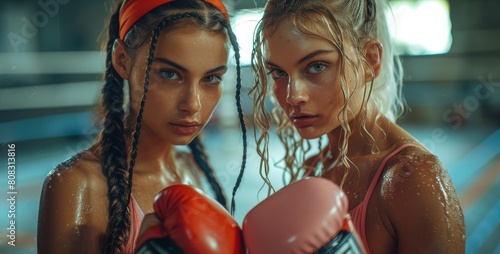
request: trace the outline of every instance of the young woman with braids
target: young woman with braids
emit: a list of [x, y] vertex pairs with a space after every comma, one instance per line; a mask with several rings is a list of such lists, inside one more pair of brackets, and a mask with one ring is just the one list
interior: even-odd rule
[[[110, 19], [106, 52], [106, 65], [105, 82], [99, 107], [103, 128], [94, 145], [60, 165], [49, 174], [44, 184], [41, 199], [37, 240], [39, 253], [132, 253], [143, 215], [153, 212], [153, 199], [158, 192], [167, 186], [178, 183], [184, 183], [201, 188], [204, 182], [208, 182], [218, 202], [227, 208], [226, 200], [211, 167], [198, 134], [210, 119], [222, 95], [222, 77], [227, 69], [229, 45], [236, 51], [237, 75], [237, 106], [243, 133], [244, 147], [242, 171], [245, 165], [246, 143], [246, 134], [239, 97], [241, 87], [238, 46], [229, 24], [227, 12], [221, 0], [185, 0], [181, 1], [165, 0], [129, 0], [120, 4]], [[192, 153], [177, 151], [173, 145], [188, 145]]]
[[[349, 199], [349, 211], [356, 229], [369, 253], [463, 253], [465, 241], [464, 217], [453, 184], [447, 172], [437, 158], [413, 137], [395, 123], [404, 105], [401, 95], [402, 72], [399, 60], [394, 52], [385, 15], [388, 7], [386, 0], [268, 0], [262, 20], [257, 27], [254, 44], [253, 67], [257, 75], [253, 90], [255, 110], [254, 118], [261, 131], [262, 135], [256, 137], [260, 154], [264, 161], [261, 172], [268, 184], [269, 160], [268, 139], [273, 120], [277, 127], [277, 133], [286, 150], [283, 161], [285, 165], [285, 173], [291, 183], [307, 176], [316, 176], [328, 179], [340, 186]], [[265, 99], [268, 93], [277, 105], [273, 112], [267, 112], [265, 105]], [[311, 146], [319, 146], [319, 154], [311, 154]]]

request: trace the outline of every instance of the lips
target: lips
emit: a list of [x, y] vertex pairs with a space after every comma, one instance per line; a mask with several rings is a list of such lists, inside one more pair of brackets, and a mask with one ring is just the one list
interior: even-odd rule
[[300, 113], [301, 114], [291, 114], [290, 118], [295, 127], [300, 128], [304, 128], [312, 126], [316, 121], [319, 117], [316, 115]]
[[201, 125], [199, 122], [195, 121], [179, 121], [170, 123], [173, 127], [175, 132], [181, 135], [188, 135], [196, 133], [201, 127]]

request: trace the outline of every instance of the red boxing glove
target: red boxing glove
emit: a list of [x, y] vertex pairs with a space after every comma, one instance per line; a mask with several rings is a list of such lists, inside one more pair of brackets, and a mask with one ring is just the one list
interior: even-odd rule
[[148, 228], [137, 240], [137, 248], [136, 253], [170, 253], [209, 254], [213, 253], [222, 254], [235, 254], [244, 253], [242, 234], [238, 224], [222, 206], [199, 190], [189, 185], [178, 184], [167, 187], [156, 196], [154, 206], [155, 213], [161, 222]]
[[243, 236], [249, 254], [286, 254], [290, 253], [299, 254], [314, 253], [318, 254], [335, 253], [365, 253], [364, 248], [352, 224], [348, 211], [348, 199], [336, 184], [324, 178], [307, 178], [291, 184], [274, 193], [251, 210], [245, 217], [243, 224]]

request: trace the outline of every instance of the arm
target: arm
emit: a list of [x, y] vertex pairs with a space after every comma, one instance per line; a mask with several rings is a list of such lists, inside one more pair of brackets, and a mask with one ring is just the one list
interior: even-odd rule
[[103, 201], [107, 202], [105, 188], [99, 188], [100, 179], [79, 168], [73, 167], [53, 170], [45, 180], [42, 191], [41, 198], [38, 222], [37, 247], [39, 253], [101, 253], [103, 248], [101, 246], [107, 223], [105, 203], [103, 211]]
[[386, 207], [395, 230], [398, 243], [398, 253], [465, 253], [465, 228], [463, 215], [455, 189], [447, 172], [435, 156], [429, 154], [418, 155], [411, 161], [402, 163], [396, 171], [389, 189], [389, 199]]

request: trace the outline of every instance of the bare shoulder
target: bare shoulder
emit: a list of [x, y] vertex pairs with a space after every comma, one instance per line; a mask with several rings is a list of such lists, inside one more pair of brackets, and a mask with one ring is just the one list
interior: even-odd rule
[[453, 184], [448, 172], [444, 167], [439, 158], [424, 148], [419, 146], [411, 146], [405, 148], [389, 160], [386, 166], [386, 171], [382, 180], [384, 192], [392, 194], [392, 197], [401, 196], [401, 194], [405, 195], [405, 190], [417, 190], [421, 189], [424, 193], [418, 192], [414, 194], [422, 194], [432, 190], [435, 192], [441, 190], [447, 192], [455, 192]]
[[382, 181], [384, 183], [384, 187], [389, 187], [391, 191], [403, 187], [407, 187], [409, 182], [403, 185], [403, 182], [410, 181], [415, 181], [420, 188], [422, 182], [427, 182], [424, 180], [430, 180], [438, 176], [445, 178], [450, 181], [447, 171], [437, 157], [424, 148], [416, 145], [414, 146], [410, 146], [403, 149], [388, 161], [386, 167], [387, 170], [384, 174]]
[[107, 224], [107, 185], [101, 170], [101, 164], [87, 154], [83, 152], [60, 164], [48, 174], [44, 182], [41, 197], [38, 224], [38, 252], [43, 253], [65, 253], [69, 252], [78, 253], [100, 250], [100, 238], [105, 232]]
[[[63, 183], [63, 179], [64, 180], [72, 181], [73, 179], [78, 181], [91, 180], [99, 180], [99, 178], [104, 178], [101, 172], [101, 164], [95, 157], [91, 156], [89, 151], [84, 151], [80, 153], [61, 163], [48, 173], [45, 183], [50, 182], [54, 182], [56, 177], [58, 183]], [[68, 178], [61, 178], [65, 176]]]
[[463, 253], [465, 244], [465, 230], [463, 214], [458, 197], [449, 174], [437, 157], [424, 148], [418, 147], [407, 147], [390, 159], [380, 183], [380, 196], [398, 239], [398, 251], [402, 253]]
[[101, 166], [100, 162], [89, 156], [88, 152], [84, 151], [63, 162], [50, 171], [45, 180], [43, 186], [43, 190], [42, 197], [46, 195], [65, 195], [65, 193], [84, 192], [91, 192], [88, 194], [96, 194], [100, 193], [102, 194], [107, 192], [105, 178], [101, 172]]

